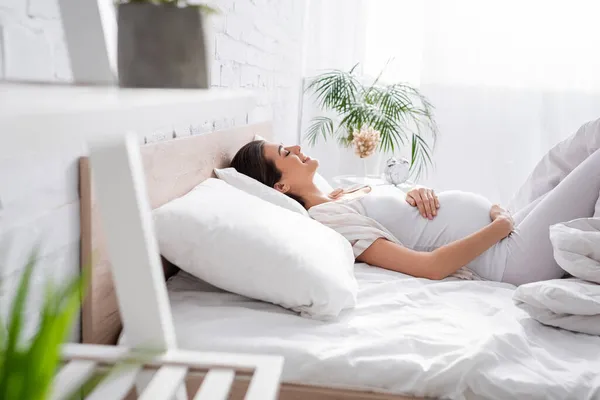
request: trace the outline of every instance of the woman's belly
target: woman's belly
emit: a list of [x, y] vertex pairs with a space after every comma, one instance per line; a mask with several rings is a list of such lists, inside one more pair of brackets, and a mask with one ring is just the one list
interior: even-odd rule
[[[438, 194], [440, 206], [433, 220], [429, 220], [423, 217], [416, 208], [407, 203], [403, 194], [399, 192], [379, 191], [375, 191], [361, 200], [369, 217], [374, 219], [392, 233], [404, 246], [419, 251], [430, 251], [465, 237], [482, 229], [491, 223], [489, 214], [492, 203], [484, 197], [473, 193], [457, 191], [447, 191]], [[505, 265], [504, 246], [495, 245], [467, 266], [485, 279], [501, 280]]]

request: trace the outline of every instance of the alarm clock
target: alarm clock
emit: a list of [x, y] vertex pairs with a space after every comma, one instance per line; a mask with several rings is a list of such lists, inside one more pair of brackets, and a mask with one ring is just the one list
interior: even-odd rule
[[384, 172], [385, 180], [389, 183], [395, 185], [399, 185], [403, 183], [408, 179], [410, 171], [410, 162], [403, 158], [398, 159], [392, 156], [391, 158], [387, 160]]

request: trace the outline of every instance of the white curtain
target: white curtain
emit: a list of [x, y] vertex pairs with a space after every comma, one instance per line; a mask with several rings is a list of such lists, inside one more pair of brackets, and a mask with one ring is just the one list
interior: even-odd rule
[[[407, 81], [418, 86], [434, 104], [440, 132], [434, 155], [435, 168], [422, 182], [440, 190], [457, 189], [479, 192], [494, 201], [507, 202], [543, 154], [554, 144], [575, 131], [583, 122], [600, 117], [600, 34], [597, 28], [597, 17], [600, 13], [600, 2], [593, 0], [452, 0], [371, 0], [362, 3], [364, 24], [362, 33], [364, 45], [362, 64], [365, 75], [376, 75], [386, 62], [391, 59], [384, 76], [388, 81]], [[322, 163], [328, 175], [356, 172], [353, 162], [340, 162], [321, 156]], [[324, 34], [318, 47], [335, 47], [338, 54], [345, 42], [328, 43]], [[339, 152], [330, 145], [326, 147], [331, 154]], [[314, 110], [305, 113], [303, 121], [307, 120]], [[314, 151], [324, 152], [324, 145]], [[316, 45], [309, 40], [307, 46]]]
[[[312, 77], [326, 70], [333, 69], [349, 70], [357, 63], [361, 63], [356, 70], [362, 72], [364, 67], [363, 62], [365, 58], [367, 21], [365, 17], [367, 8], [365, 0], [310, 0], [308, 4], [307, 17], [305, 21], [304, 56], [303, 74], [305, 87]], [[314, 148], [308, 148], [303, 150], [320, 161], [320, 173], [329, 180], [338, 175], [362, 172], [362, 164], [357, 163], [351, 151], [340, 149], [333, 140], [326, 143], [320, 143]], [[322, 115], [310, 94], [304, 93], [302, 99], [302, 107], [299, 124], [300, 140], [304, 147], [308, 147], [307, 143], [302, 140], [312, 118], [317, 115]]]

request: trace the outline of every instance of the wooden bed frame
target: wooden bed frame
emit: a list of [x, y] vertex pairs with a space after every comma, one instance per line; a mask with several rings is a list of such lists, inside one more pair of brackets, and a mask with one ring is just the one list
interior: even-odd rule
[[[256, 134], [269, 139], [273, 137], [271, 123], [262, 123], [216, 132], [141, 146], [141, 153], [150, 204], [153, 209], [183, 195], [200, 183], [213, 175], [213, 169], [226, 167], [237, 150], [246, 143], [252, 140]], [[95, 207], [88, 158], [81, 158], [80, 164], [81, 230], [81, 266], [91, 266], [90, 280], [87, 297], [83, 300], [81, 322], [82, 329], [81, 334], [83, 343], [98, 344], [116, 344], [122, 326], [103, 232], [98, 213]], [[385, 393], [380, 393], [369, 390], [354, 390], [324, 387], [282, 382], [279, 399], [286, 400], [324, 400], [345, 399], [386, 400], [408, 400], [417, 398]], [[230, 398], [235, 399], [243, 399], [247, 382], [241, 380], [236, 382]], [[177, 268], [162, 260], [166, 279], [177, 272]], [[201, 378], [196, 382], [187, 382], [188, 386], [193, 387], [200, 384]]]

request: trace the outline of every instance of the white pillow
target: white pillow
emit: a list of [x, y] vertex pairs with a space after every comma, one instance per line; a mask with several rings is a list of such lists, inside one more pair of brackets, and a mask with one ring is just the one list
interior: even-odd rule
[[554, 256], [556, 261], [560, 267], [572, 275], [578, 278], [593, 282], [600, 283], [600, 218], [580, 218], [568, 222], [552, 225], [549, 230], [550, 236], [554, 251]]
[[596, 335], [600, 335], [600, 286], [596, 284], [577, 279], [556, 279], [545, 281], [536, 282], [519, 286], [515, 291], [513, 297], [516, 306], [524, 310], [533, 318], [543, 324], [573, 331]]
[[308, 216], [306, 209], [298, 202], [273, 188], [271, 188], [248, 176], [239, 172], [233, 168], [227, 168], [223, 169], [214, 169], [216, 176], [234, 187], [270, 203], [303, 215]]
[[343, 309], [355, 307], [358, 287], [353, 273], [354, 257], [350, 244], [339, 234], [315, 221], [271, 204], [237, 189], [218, 179], [208, 179], [184, 196], [168, 203], [153, 211], [154, 222], [161, 254], [170, 261], [185, 271], [217, 287], [242, 295], [277, 304], [309, 316], [321, 319], [335, 318]]

